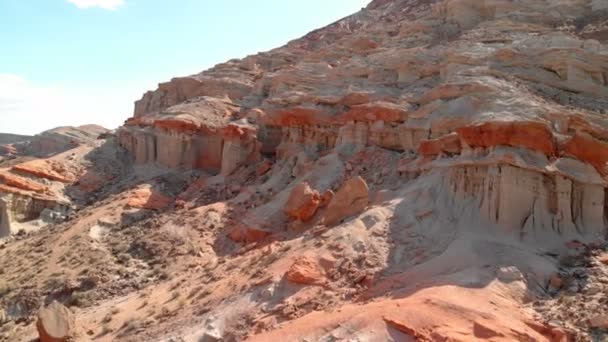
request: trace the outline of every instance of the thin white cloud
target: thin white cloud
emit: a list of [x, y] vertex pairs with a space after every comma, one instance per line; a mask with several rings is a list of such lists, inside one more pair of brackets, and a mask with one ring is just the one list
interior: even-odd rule
[[115, 10], [120, 6], [124, 4], [124, 0], [67, 0], [79, 8], [84, 9], [94, 7], [98, 7], [104, 9], [111, 10]]
[[76, 126], [84, 124], [98, 124], [110, 128], [114, 128], [121, 124], [132, 112], [133, 102], [142, 92], [143, 86], [108, 87], [104, 88], [72, 85], [42, 85], [33, 83], [25, 78], [14, 74], [0, 73], [0, 132], [28, 134], [33, 134], [59, 126]]

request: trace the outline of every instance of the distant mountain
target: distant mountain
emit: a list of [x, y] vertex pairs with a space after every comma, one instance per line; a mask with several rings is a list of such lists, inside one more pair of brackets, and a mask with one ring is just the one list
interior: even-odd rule
[[32, 136], [22, 135], [13, 134], [9, 133], [0, 133], [0, 145], [11, 144], [26, 141], [32, 138]]
[[0, 155], [4, 154], [25, 156], [48, 157], [68, 150], [84, 144], [91, 144], [97, 140], [100, 135], [110, 132], [106, 128], [96, 125], [85, 125], [76, 127], [68, 126], [57, 127], [40, 133], [34, 136], [21, 136], [9, 134], [0, 134], [0, 145], [13, 145], [8, 148], [0, 149]]

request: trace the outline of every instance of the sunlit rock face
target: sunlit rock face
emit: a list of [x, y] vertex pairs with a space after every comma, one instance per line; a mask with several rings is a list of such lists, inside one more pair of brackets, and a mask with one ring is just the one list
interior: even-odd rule
[[547, 1], [468, 0], [428, 1], [407, 0], [375, 1], [360, 12], [271, 51], [224, 63], [196, 75], [176, 78], [145, 94], [136, 104], [134, 116], [119, 130], [119, 139], [138, 163], [154, 163], [173, 168], [197, 168], [227, 175], [265, 154], [285, 161], [304, 152], [312, 160], [332, 151], [349, 154], [371, 146], [403, 153], [404, 162], [397, 166], [408, 181], [439, 168], [446, 173], [444, 190], [454, 194], [454, 201], [476, 199], [480, 217], [518, 231], [524, 238], [543, 228], [562, 234], [600, 234], [604, 231], [605, 180], [608, 157], [608, 123], [603, 113], [608, 105], [608, 33], [601, 23], [608, 10], [602, 1]]

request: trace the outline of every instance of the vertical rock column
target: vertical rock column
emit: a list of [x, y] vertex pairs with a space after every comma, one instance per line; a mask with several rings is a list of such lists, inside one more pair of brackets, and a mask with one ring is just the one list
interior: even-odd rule
[[4, 237], [9, 235], [11, 234], [10, 221], [9, 213], [7, 204], [4, 199], [0, 199], [0, 237]]
[[224, 142], [222, 154], [221, 173], [223, 175], [228, 175], [235, 171], [239, 167], [248, 161], [256, 160], [260, 158], [260, 144], [256, 137], [255, 131], [251, 127], [247, 127], [235, 125], [230, 125], [221, 130], [224, 137]]

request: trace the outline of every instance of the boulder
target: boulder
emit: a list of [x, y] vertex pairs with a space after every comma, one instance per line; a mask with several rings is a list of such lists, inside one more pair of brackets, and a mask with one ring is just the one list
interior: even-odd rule
[[68, 341], [74, 327], [74, 319], [70, 310], [56, 301], [55, 301], [45, 308], [44, 308], [39, 312], [36, 326], [38, 331], [39, 337], [41, 342], [59, 342]]
[[60, 162], [48, 159], [36, 159], [38, 160], [33, 160], [16, 165], [12, 169], [16, 172], [47, 179], [57, 181], [64, 183], [71, 183], [75, 181], [76, 177], [73, 170], [70, 170], [67, 166]]
[[134, 208], [156, 210], [160, 210], [165, 208], [169, 206], [173, 201], [172, 199], [157, 191], [153, 189], [149, 188], [141, 188], [134, 191], [128, 201], [127, 204], [129, 207]]
[[240, 224], [229, 230], [228, 237], [235, 242], [242, 243], [255, 243], [260, 242], [266, 239], [273, 234], [270, 232], [259, 229], [242, 224]]
[[331, 226], [336, 224], [344, 219], [359, 213], [363, 211], [367, 206], [369, 202], [369, 189], [363, 177], [357, 176], [345, 182], [335, 195], [328, 206], [324, 218], [324, 225]]
[[302, 221], [308, 221], [314, 216], [321, 203], [322, 198], [318, 191], [312, 189], [307, 182], [302, 182], [293, 188], [287, 201], [283, 209], [286, 215], [293, 219], [298, 219]]
[[317, 261], [310, 257], [307, 256], [297, 257], [286, 274], [286, 279], [291, 282], [299, 284], [310, 285], [319, 284], [323, 283], [325, 279], [323, 270]]
[[28, 191], [31, 191], [39, 193], [43, 193], [51, 191], [45, 186], [37, 182], [6, 172], [0, 172], [0, 182], [1, 182], [9, 186]]

